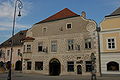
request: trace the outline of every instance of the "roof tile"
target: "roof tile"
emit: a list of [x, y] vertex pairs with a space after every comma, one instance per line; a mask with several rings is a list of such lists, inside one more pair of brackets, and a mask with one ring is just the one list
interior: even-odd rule
[[64, 8], [64, 9], [53, 15], [49, 17], [44, 20], [41, 21], [35, 24], [42, 23], [52, 21], [62, 19], [72, 17], [79, 16], [81, 16], [73, 12], [67, 8]]

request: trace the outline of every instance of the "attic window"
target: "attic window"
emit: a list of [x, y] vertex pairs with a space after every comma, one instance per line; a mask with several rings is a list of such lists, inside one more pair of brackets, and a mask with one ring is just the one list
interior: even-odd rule
[[46, 32], [47, 30], [47, 28], [45, 26], [43, 29], [43, 32]]
[[71, 29], [72, 28], [72, 24], [71, 23], [67, 23], [66, 26], [67, 29]]

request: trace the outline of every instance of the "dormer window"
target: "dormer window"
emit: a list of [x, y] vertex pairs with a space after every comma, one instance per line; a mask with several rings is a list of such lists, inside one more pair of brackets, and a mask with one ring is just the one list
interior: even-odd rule
[[71, 29], [72, 28], [72, 24], [71, 23], [67, 23], [66, 26], [67, 29]]

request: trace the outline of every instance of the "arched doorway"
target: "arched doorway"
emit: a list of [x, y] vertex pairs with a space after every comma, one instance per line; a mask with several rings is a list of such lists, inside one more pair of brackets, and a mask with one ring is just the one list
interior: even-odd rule
[[22, 61], [18, 60], [15, 65], [15, 70], [20, 70], [21, 72], [22, 68]]
[[8, 61], [7, 60], [6, 67], [9, 71], [10, 68], [10, 64], [11, 65], [10, 61]]
[[116, 62], [112, 61], [108, 63], [107, 64], [107, 71], [119, 71], [119, 64]]
[[60, 75], [61, 69], [61, 65], [59, 61], [60, 60], [53, 58], [55, 59], [50, 60], [49, 65], [49, 74], [52, 75], [57, 76], [55, 75]]
[[82, 69], [81, 65], [78, 65], [77, 68], [77, 74], [82, 74]]

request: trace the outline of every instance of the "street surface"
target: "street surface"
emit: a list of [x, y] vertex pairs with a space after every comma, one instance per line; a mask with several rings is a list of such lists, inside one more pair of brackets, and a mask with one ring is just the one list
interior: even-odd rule
[[[86, 76], [88, 77], [84, 76], [84, 77], [82, 76], [83, 77], [80, 76], [50, 76], [46, 75], [34, 74], [27, 74], [19, 72], [12, 72], [12, 80], [90, 80], [90, 76]], [[118, 75], [113, 76], [111, 75], [106, 75], [108, 76], [97, 77], [97, 80], [120, 80], [120, 76]], [[7, 73], [0, 73], [0, 80], [7, 80]]]

